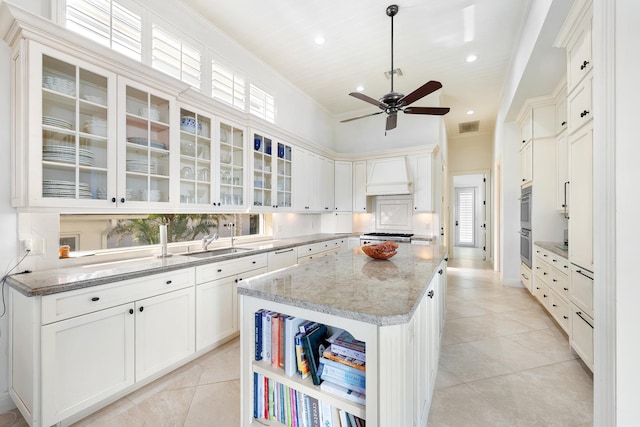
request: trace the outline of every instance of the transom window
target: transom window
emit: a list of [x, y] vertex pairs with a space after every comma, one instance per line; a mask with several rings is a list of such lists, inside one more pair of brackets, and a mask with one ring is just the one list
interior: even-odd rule
[[250, 113], [267, 121], [273, 123], [275, 122], [275, 101], [274, 97], [263, 90], [252, 84], [250, 86]]
[[215, 61], [212, 61], [212, 97], [233, 106], [238, 109], [245, 111], [245, 95], [246, 87], [244, 78], [237, 75], [230, 69]]
[[152, 29], [152, 67], [183, 81], [200, 90], [201, 60], [201, 55], [200, 51], [164, 29], [155, 23]]

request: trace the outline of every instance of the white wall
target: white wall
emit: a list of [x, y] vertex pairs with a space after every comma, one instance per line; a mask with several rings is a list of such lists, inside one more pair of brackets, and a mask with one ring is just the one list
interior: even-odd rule
[[[10, 117], [10, 84], [10, 53], [7, 44], [0, 44], [0, 92], [6, 96], [0, 96], [0, 151], [6, 154], [0, 157], [0, 182], [4, 183], [0, 187], [0, 235], [2, 236], [0, 254], [0, 274], [4, 276], [7, 266], [12, 267], [17, 255], [17, 218], [15, 209], [11, 208], [9, 203], [10, 197], [10, 188], [9, 184], [11, 180], [10, 173], [10, 129], [8, 117]], [[8, 388], [7, 378], [8, 374], [8, 339], [8, 316], [6, 312], [0, 319], [0, 414], [9, 402], [3, 399]], [[5, 285], [4, 290], [5, 299], [8, 292]]]

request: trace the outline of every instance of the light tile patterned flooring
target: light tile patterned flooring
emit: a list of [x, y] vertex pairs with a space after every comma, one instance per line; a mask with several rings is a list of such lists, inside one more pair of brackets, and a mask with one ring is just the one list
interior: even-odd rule
[[[451, 259], [448, 271], [448, 310], [438, 375], [429, 418], [429, 427], [564, 426], [592, 426], [593, 384], [591, 373], [569, 349], [567, 337], [525, 289], [502, 286], [487, 262]], [[236, 339], [78, 422], [73, 426], [118, 427], [124, 426], [209, 427], [239, 426], [239, 343]], [[26, 421], [16, 411], [0, 415], [0, 426], [27, 426]]]

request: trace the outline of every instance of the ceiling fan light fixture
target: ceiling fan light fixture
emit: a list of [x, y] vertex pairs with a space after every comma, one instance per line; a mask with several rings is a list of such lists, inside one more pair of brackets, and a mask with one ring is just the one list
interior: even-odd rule
[[473, 110], [468, 110], [466, 114], [468, 115], [472, 115], [476, 112]]
[[359, 92], [363, 92], [365, 88], [363, 87], [365, 86], [360, 85], [358, 86], [357, 86], [356, 90]]

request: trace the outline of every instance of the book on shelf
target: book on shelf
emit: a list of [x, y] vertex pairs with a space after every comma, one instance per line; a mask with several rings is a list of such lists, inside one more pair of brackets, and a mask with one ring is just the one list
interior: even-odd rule
[[307, 361], [302, 342], [303, 333], [297, 333], [295, 337], [295, 346], [297, 366], [297, 372], [299, 377], [303, 379], [308, 377], [310, 373], [308, 361]]
[[333, 427], [332, 408], [330, 404], [325, 401], [320, 401], [321, 427]]
[[356, 391], [339, 384], [337, 384], [329, 380], [324, 380], [320, 386], [321, 390], [345, 399], [362, 405], [366, 405], [366, 398], [365, 394]]
[[339, 412], [341, 427], [351, 427], [348, 419], [347, 412], [343, 410], [339, 410]]
[[286, 316], [284, 324], [285, 324], [284, 339], [285, 344], [284, 353], [284, 364], [285, 374], [290, 377], [295, 375], [298, 367], [296, 352], [296, 336], [298, 332], [300, 324], [302, 324], [306, 320], [290, 316]]
[[356, 340], [352, 335], [345, 331], [340, 331], [328, 339], [331, 344], [331, 350], [332, 352], [340, 355], [357, 359], [366, 362], [366, 344], [362, 341]]
[[279, 327], [278, 342], [279, 346], [278, 355], [278, 367], [284, 369], [285, 351], [285, 319], [289, 316], [282, 314], [279, 317]]
[[302, 337], [303, 346], [306, 359], [308, 361], [310, 372], [314, 385], [320, 385], [321, 380], [318, 372], [320, 355], [324, 352], [328, 344], [326, 337], [327, 329], [325, 325], [320, 325], [320, 326]]
[[310, 427], [321, 427], [320, 420], [320, 408], [318, 400], [314, 397], [308, 396], [309, 401], [309, 405], [311, 413], [311, 422]]
[[[357, 387], [365, 388], [366, 380], [366, 376], [363, 372], [356, 369], [344, 366], [339, 367], [334, 365], [325, 364], [321, 362], [319, 366], [319, 375], [325, 374], [327, 376], [335, 378], [340, 378], [344, 380], [345, 384], [359, 386]], [[351, 369], [350, 371], [346, 369]]]
[[366, 364], [364, 361], [334, 353], [332, 352], [330, 347], [325, 350], [322, 356], [326, 359], [332, 360], [340, 363], [357, 369], [362, 371], [366, 371]]
[[280, 346], [279, 342], [280, 326], [280, 314], [276, 313], [271, 317], [271, 366], [275, 368], [279, 368], [279, 352]]
[[255, 312], [255, 360], [257, 361], [262, 360], [263, 356], [263, 314], [266, 310], [262, 309]]
[[307, 320], [307, 321], [303, 322], [299, 327], [299, 332], [304, 335], [308, 334], [310, 332], [320, 326], [321, 324], [317, 322]]
[[270, 363], [271, 361], [271, 345], [272, 321], [272, 317], [278, 313], [270, 311], [266, 311], [263, 316], [263, 340], [262, 338], [263, 346], [263, 359]]
[[[324, 358], [324, 352], [320, 359], [320, 363], [325, 365], [330, 366], [343, 371], [346, 373], [362, 377], [364, 379], [366, 376], [366, 371], [361, 370], [345, 364], [330, 359]], [[325, 352], [326, 354], [326, 349]]]
[[320, 377], [322, 381], [328, 381], [342, 386], [362, 394], [366, 395], [366, 388], [363, 381], [357, 378], [346, 375], [340, 371], [333, 370], [329, 367], [322, 365], [320, 368]]

